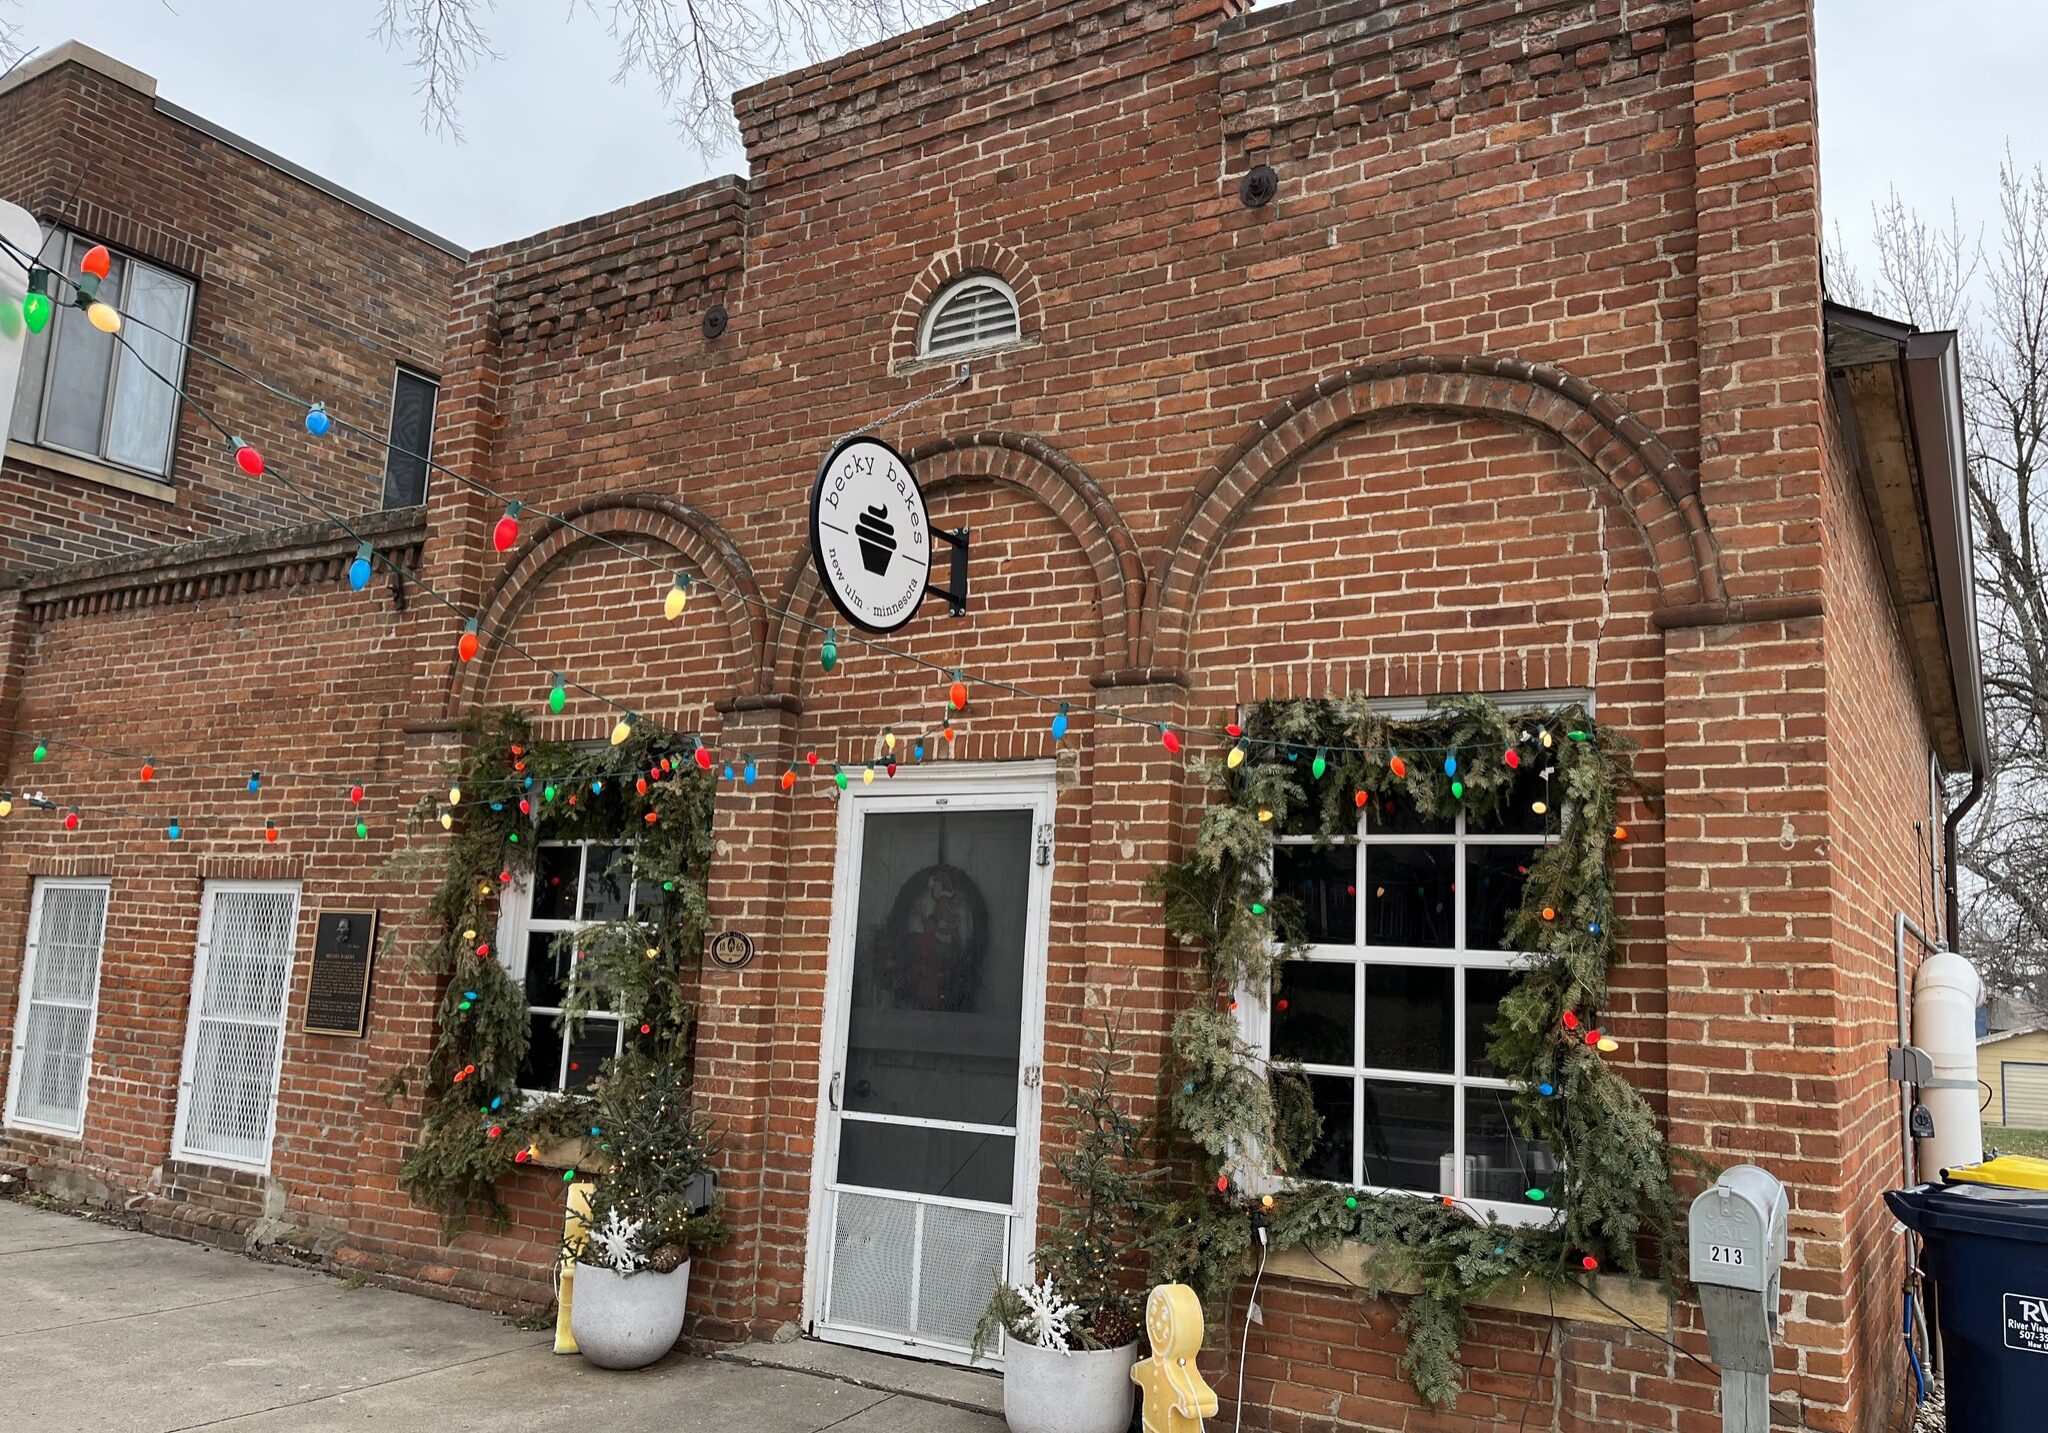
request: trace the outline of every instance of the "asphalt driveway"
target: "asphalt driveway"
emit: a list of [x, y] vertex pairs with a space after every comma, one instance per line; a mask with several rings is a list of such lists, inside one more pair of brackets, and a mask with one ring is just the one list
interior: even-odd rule
[[494, 1315], [371, 1286], [353, 1287], [317, 1272], [266, 1265], [240, 1256], [0, 1200], [0, 1424], [11, 1433], [169, 1433], [173, 1430], [433, 1430], [438, 1433], [602, 1427], [617, 1433], [1001, 1433], [1002, 1421], [964, 1408], [788, 1368], [676, 1354], [639, 1373], [609, 1373], [552, 1352], [550, 1335], [519, 1330]]

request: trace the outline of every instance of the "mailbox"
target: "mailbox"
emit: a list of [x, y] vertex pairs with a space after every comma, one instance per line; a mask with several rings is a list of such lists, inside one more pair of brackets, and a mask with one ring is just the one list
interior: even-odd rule
[[1730, 1169], [1692, 1202], [1689, 1220], [1690, 1279], [1698, 1288], [1714, 1360], [1722, 1369], [1724, 1433], [1766, 1433], [1770, 1426], [1768, 1383], [1778, 1322], [1780, 1275], [1787, 1251], [1788, 1201], [1781, 1182], [1761, 1167], [1744, 1164]]

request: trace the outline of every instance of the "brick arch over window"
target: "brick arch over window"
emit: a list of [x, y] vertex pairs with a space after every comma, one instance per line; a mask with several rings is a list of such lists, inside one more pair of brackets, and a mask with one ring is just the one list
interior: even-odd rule
[[889, 352], [893, 368], [920, 362], [944, 363], [946, 359], [921, 360], [918, 353], [918, 333], [921, 320], [934, 297], [955, 280], [976, 274], [994, 275], [1009, 286], [1017, 299], [1020, 341], [1034, 342], [1042, 331], [1042, 294], [1037, 280], [1013, 252], [995, 243], [976, 243], [950, 249], [933, 258], [907, 291], [893, 319]]
[[1663, 606], [1668, 611], [1694, 611], [1726, 605], [1719, 555], [1693, 474], [1652, 431], [1605, 391], [1554, 366], [1513, 359], [1420, 357], [1356, 367], [1306, 388], [1268, 415], [1192, 496], [1179, 527], [1160, 558], [1142, 664], [1176, 671], [1182, 663], [1194, 605], [1223, 542], [1261, 495], [1289, 475], [1305, 456], [1347, 429], [1402, 413], [1483, 414], [1541, 427], [1574, 449], [1615, 494], [1651, 551]]
[[[625, 543], [640, 537], [663, 544], [678, 554], [677, 570], [688, 570], [719, 589], [717, 603], [738, 668], [744, 671], [758, 652], [766, 611], [756, 577], [738, 547], [715, 521], [696, 509], [674, 500], [643, 494], [593, 499], [566, 509], [557, 515], [575, 528], [544, 518], [534, 524], [538, 534], [516, 551], [484, 605], [479, 624], [486, 634], [478, 662], [453, 665], [445, 715], [458, 718], [485, 688], [502, 646], [488, 635], [506, 632], [560, 564], [574, 553], [597, 546], [599, 537]], [[650, 566], [646, 571], [646, 601], [660, 600], [659, 574]]]
[[[1013, 433], [981, 432], [931, 441], [906, 451], [927, 498], [983, 481], [1023, 492], [1065, 524], [1094, 572], [1101, 625], [1100, 650], [1104, 670], [1115, 671], [1125, 666], [1139, 639], [1146, 577], [1135, 539], [1109, 495], [1085, 469], [1043, 440]], [[813, 635], [801, 619], [814, 613], [822, 595], [807, 548], [792, 563], [781, 589], [785, 597], [763, 671], [779, 690], [793, 691], [804, 652]]]

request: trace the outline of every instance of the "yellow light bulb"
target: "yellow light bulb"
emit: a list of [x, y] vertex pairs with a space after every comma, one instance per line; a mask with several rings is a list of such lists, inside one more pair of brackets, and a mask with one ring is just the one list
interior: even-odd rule
[[1268, 823], [1272, 821], [1273, 817], [1273, 813], [1270, 809], [1264, 808], [1260, 808], [1257, 814], [1258, 820], [1263, 823]]
[[473, 941], [476, 937], [477, 932], [473, 929], [465, 929], [462, 936], [466, 940]]
[[622, 745], [629, 739], [632, 733], [632, 725], [629, 718], [622, 718], [617, 722], [612, 730], [610, 740], [614, 747]]
[[893, 730], [887, 730], [884, 735], [884, 743], [887, 750], [893, 753], [897, 744], [897, 738]]
[[664, 613], [666, 620], [673, 621], [677, 620], [683, 612], [687, 604], [687, 590], [679, 584], [671, 587], [664, 600]]
[[448, 794], [448, 802], [451, 807], [459, 805], [461, 798], [461, 790], [458, 784], [450, 787]]
[[4, 817], [12, 813], [12, 800], [5, 798], [0, 798], [0, 817]]
[[444, 830], [452, 829], [453, 821], [453, 816], [451, 811], [443, 810], [439, 816], [440, 823]]
[[1531, 809], [1534, 814], [1541, 815], [1546, 814], [1548, 809], [1547, 803], [1540, 799], [1532, 802]]
[[1227, 767], [1234, 769], [1242, 765], [1245, 759], [1245, 751], [1243, 747], [1239, 746], [1232, 748], [1227, 757]]
[[871, 785], [875, 778], [874, 768], [870, 766], [864, 769], [863, 776], [863, 785]]
[[1596, 1048], [1605, 1053], [1613, 1053], [1619, 1049], [1618, 1042], [1611, 1037], [1602, 1036], [1598, 1041]]
[[1552, 748], [1554, 744], [1554, 740], [1550, 731], [1546, 729], [1541, 734], [1540, 740], [1543, 747], [1547, 749]]
[[118, 333], [122, 326], [121, 316], [116, 310], [103, 302], [94, 301], [88, 308], [87, 317], [95, 328], [110, 335]]
[[650, 946], [645, 949], [645, 958], [651, 961], [657, 958], [658, 954], [658, 947]]

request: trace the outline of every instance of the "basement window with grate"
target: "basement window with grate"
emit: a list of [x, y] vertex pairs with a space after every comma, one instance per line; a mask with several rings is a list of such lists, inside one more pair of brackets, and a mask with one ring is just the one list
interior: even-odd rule
[[974, 275], [958, 280], [941, 291], [928, 308], [919, 328], [918, 357], [923, 358], [945, 358], [1007, 346], [1021, 340], [1021, 323], [1017, 297], [1008, 284], [990, 275]]

